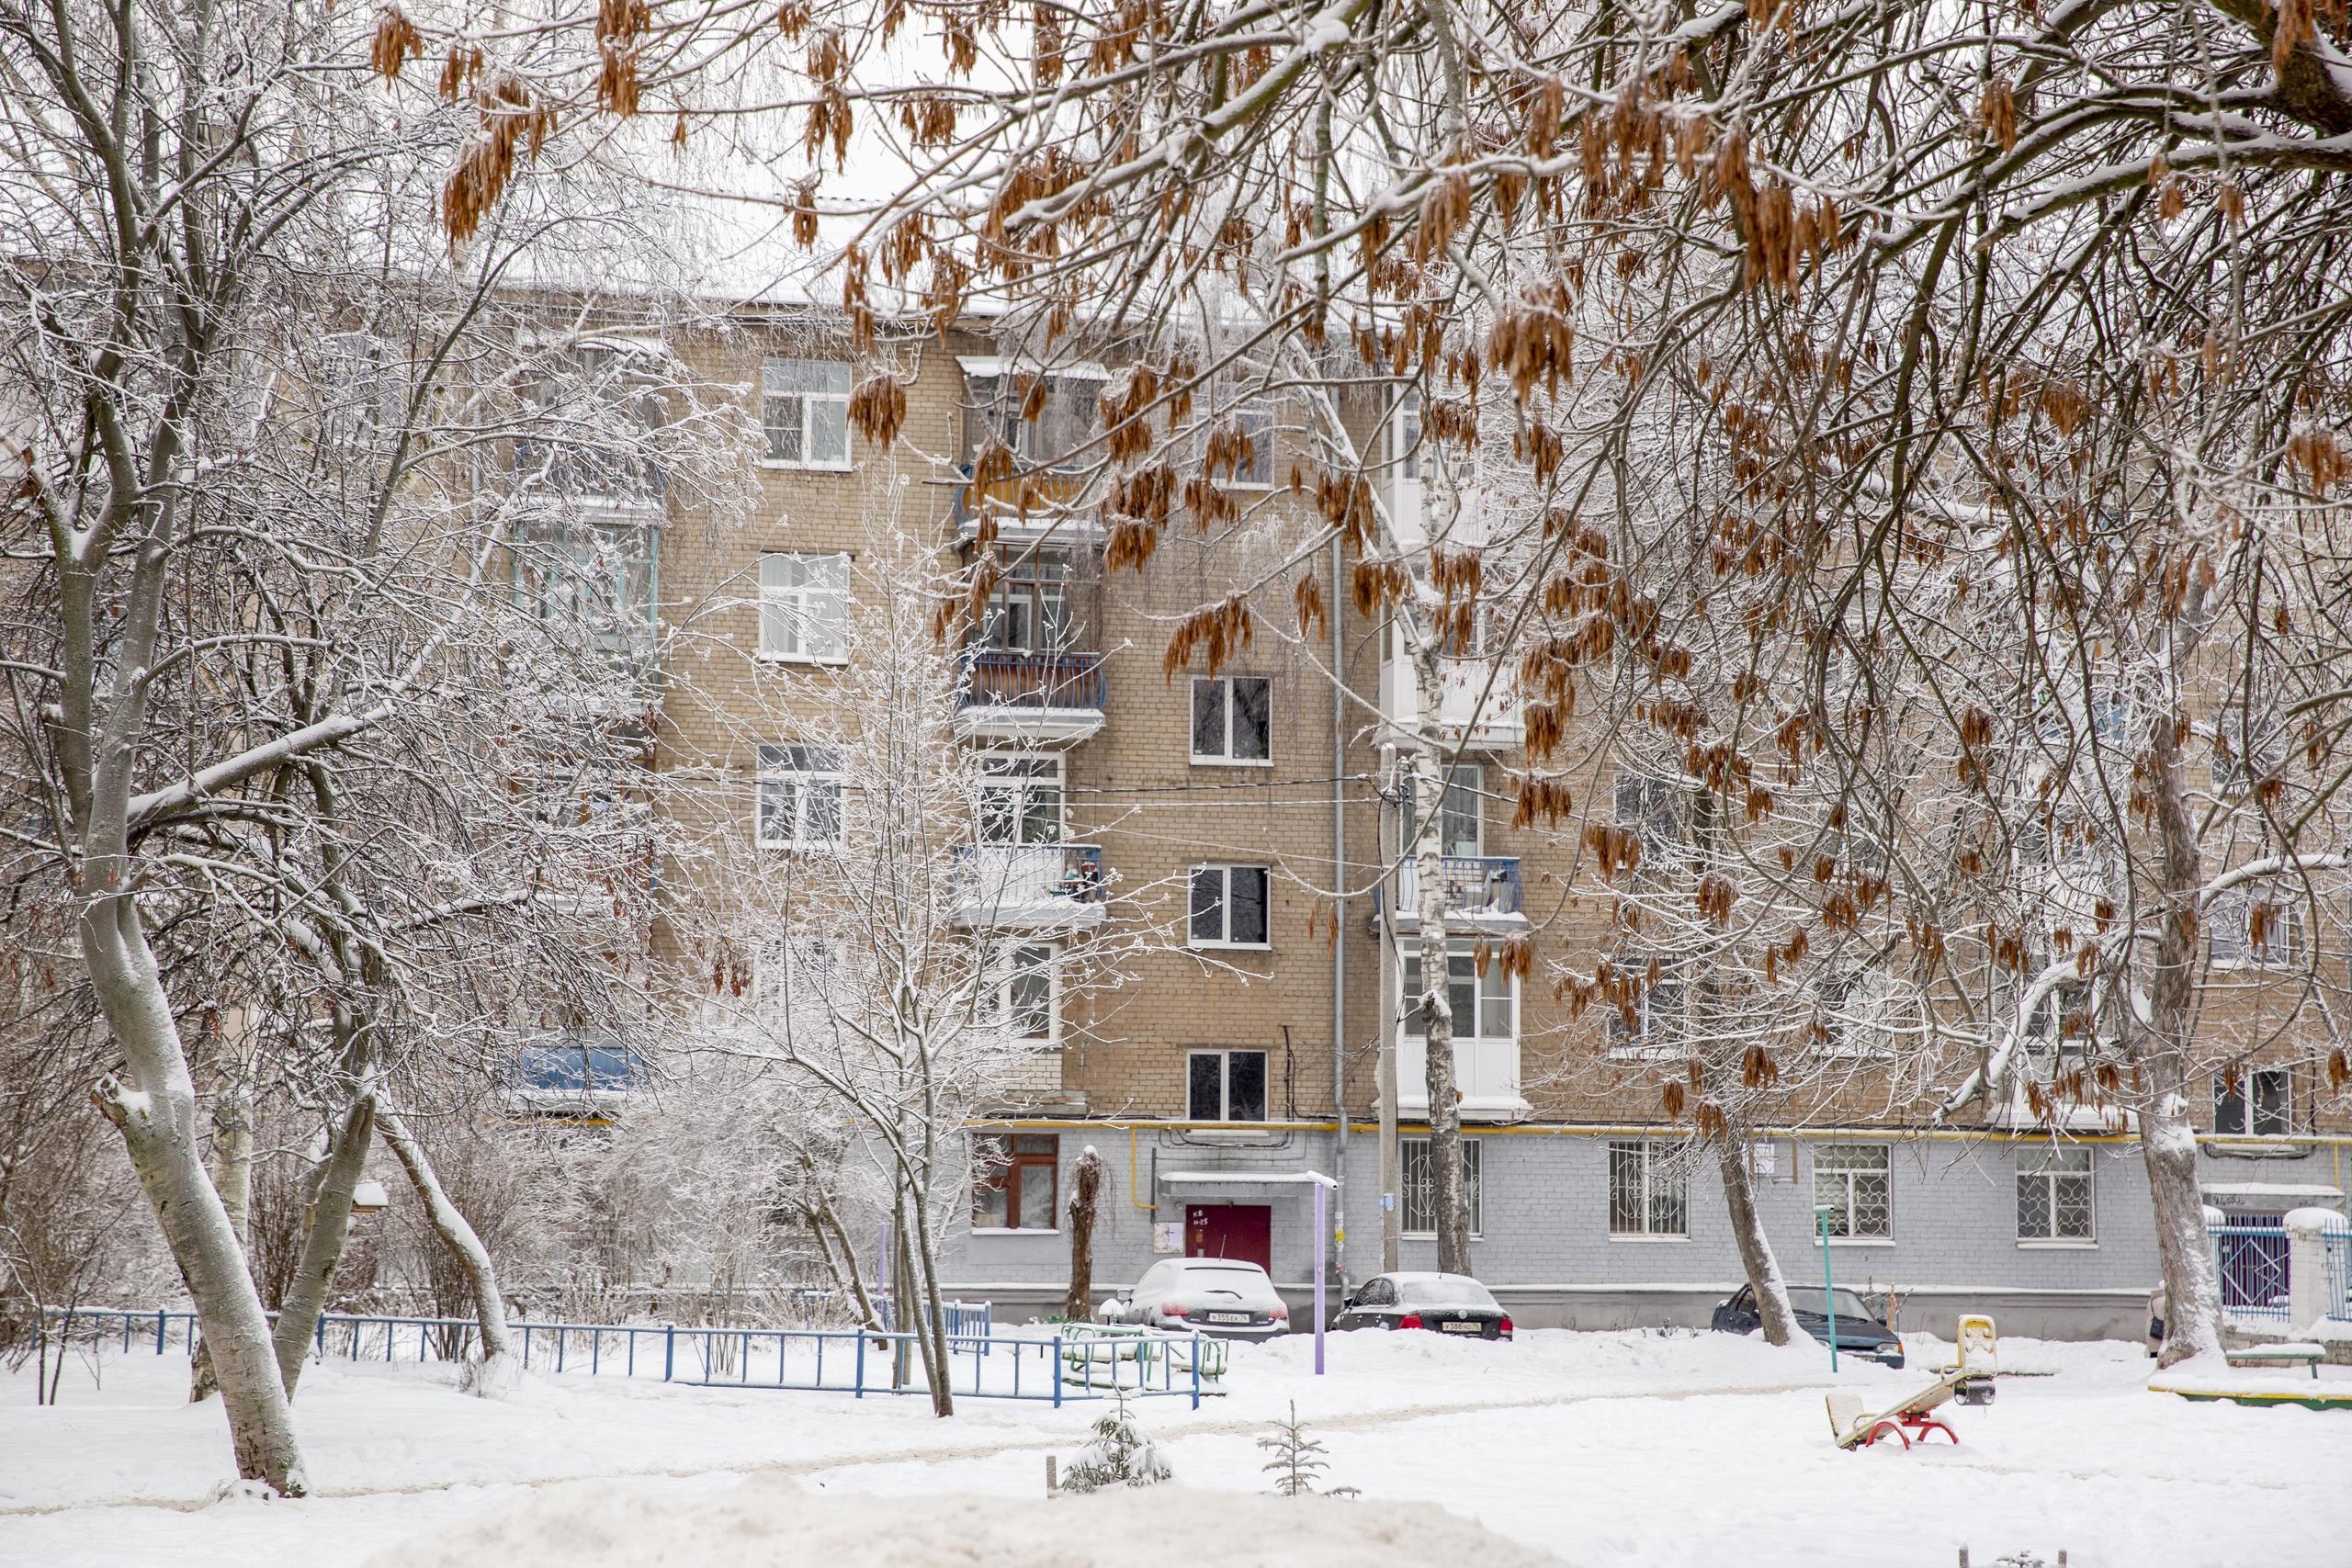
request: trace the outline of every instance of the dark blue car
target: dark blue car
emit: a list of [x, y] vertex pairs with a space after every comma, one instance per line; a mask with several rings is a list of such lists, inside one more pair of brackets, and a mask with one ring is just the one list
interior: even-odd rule
[[[1905, 1353], [1895, 1332], [1878, 1320], [1854, 1292], [1839, 1287], [1835, 1293], [1837, 1347], [1841, 1353], [1870, 1358], [1896, 1370], [1905, 1366]], [[1817, 1341], [1827, 1344], [1830, 1332], [1823, 1287], [1792, 1286], [1787, 1291], [1798, 1325]], [[1712, 1328], [1722, 1333], [1748, 1334], [1761, 1327], [1752, 1288], [1744, 1286], [1714, 1309]]]

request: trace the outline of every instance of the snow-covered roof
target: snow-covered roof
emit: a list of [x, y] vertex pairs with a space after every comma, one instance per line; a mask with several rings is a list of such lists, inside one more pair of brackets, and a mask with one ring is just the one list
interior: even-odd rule
[[1162, 1172], [1160, 1178], [1163, 1182], [1180, 1184], [1296, 1184], [1306, 1183], [1337, 1186], [1335, 1179], [1314, 1171], [1280, 1171], [1226, 1169], [1206, 1171]]

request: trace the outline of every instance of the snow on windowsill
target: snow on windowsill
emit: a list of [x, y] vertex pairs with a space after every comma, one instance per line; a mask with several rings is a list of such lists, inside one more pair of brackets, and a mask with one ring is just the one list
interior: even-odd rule
[[977, 1237], [1060, 1235], [1059, 1228], [1015, 1227], [976, 1227], [972, 1228], [970, 1235]]
[[1611, 1233], [1607, 1238], [1610, 1243], [1655, 1244], [1687, 1244], [1690, 1239], [1688, 1235], [1626, 1233]]
[[[1829, 1245], [1836, 1247], [1892, 1247], [1897, 1245], [1894, 1237], [1860, 1237], [1834, 1236], [1829, 1239]], [[1816, 1250], [1822, 1244], [1822, 1238], [1816, 1233], [1812, 1239]]]
[[2019, 1238], [2015, 1245], [2020, 1250], [2096, 1250], [2098, 1245], [2096, 1239]]

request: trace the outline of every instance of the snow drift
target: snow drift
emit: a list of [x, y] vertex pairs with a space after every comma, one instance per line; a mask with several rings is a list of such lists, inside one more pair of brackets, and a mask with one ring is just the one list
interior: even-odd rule
[[798, 1568], [804, 1564], [857, 1564], [859, 1568], [1377, 1568], [1412, 1562], [1472, 1561], [1486, 1568], [1560, 1568], [1561, 1559], [1512, 1542], [1433, 1506], [1203, 1494], [1174, 1486], [1027, 1500], [963, 1496], [925, 1497], [831, 1495], [805, 1490], [785, 1477], [756, 1477], [729, 1491], [672, 1495], [587, 1483], [548, 1489], [523, 1506], [501, 1510], [380, 1553], [369, 1568], [571, 1568], [586, 1562], [606, 1568]]

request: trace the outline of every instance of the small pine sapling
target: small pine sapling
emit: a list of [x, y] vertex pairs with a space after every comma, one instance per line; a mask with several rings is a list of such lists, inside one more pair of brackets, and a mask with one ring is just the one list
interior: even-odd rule
[[1159, 1447], [1136, 1426], [1129, 1411], [1125, 1391], [1117, 1393], [1115, 1409], [1093, 1424], [1093, 1438], [1076, 1455], [1060, 1478], [1061, 1490], [1086, 1494], [1114, 1486], [1140, 1487], [1170, 1480], [1173, 1472]]
[[1361, 1495], [1354, 1487], [1318, 1488], [1317, 1479], [1328, 1467], [1323, 1443], [1308, 1435], [1297, 1416], [1294, 1400], [1286, 1420], [1274, 1423], [1273, 1433], [1257, 1439], [1257, 1446], [1272, 1453], [1261, 1470], [1274, 1476], [1274, 1493], [1284, 1496], [1320, 1495], [1349, 1498]]

